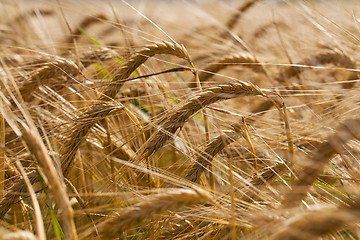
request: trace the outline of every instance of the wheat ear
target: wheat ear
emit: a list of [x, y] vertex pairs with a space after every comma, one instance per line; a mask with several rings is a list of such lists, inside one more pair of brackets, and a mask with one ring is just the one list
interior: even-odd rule
[[[181, 207], [188, 206], [209, 201], [211, 198], [210, 194], [205, 191], [200, 189], [196, 190], [190, 189], [177, 189], [163, 194], [159, 194], [145, 198], [142, 202], [126, 208], [117, 213], [112, 214], [103, 221], [96, 225], [96, 227], [100, 233], [110, 239], [111, 237], [118, 236], [122, 232], [143, 221], [168, 210], [175, 210]], [[93, 231], [92, 229], [81, 234], [81, 238], [85, 237], [91, 234]]]
[[350, 119], [341, 124], [337, 129], [335, 134], [331, 136], [323, 143], [319, 145], [318, 149], [314, 153], [311, 158], [304, 165], [302, 171], [298, 173], [298, 178], [293, 184], [291, 192], [289, 192], [283, 202], [284, 207], [290, 207], [298, 205], [303, 198], [305, 197], [307, 192], [311, 185], [322, 170], [328, 161], [330, 159], [337, 153], [341, 152], [345, 143], [353, 138], [360, 139], [360, 119]]
[[120, 80], [128, 79], [132, 73], [140, 66], [144, 63], [151, 57], [158, 54], [166, 54], [173, 55], [185, 59], [192, 65], [189, 54], [183, 46], [177, 43], [172, 43], [164, 41], [162, 42], [147, 46], [140, 50], [136, 52], [126, 64], [124, 64], [116, 74], [113, 80], [112, 78], [112, 83], [119, 83], [114, 85], [110, 84], [109, 86], [104, 92], [100, 100], [107, 101], [114, 98], [120, 90], [123, 84]]
[[110, 115], [110, 113], [115, 113], [120, 110], [123, 109], [122, 105], [115, 105], [111, 103], [98, 103], [86, 112], [86, 117], [79, 117], [72, 125], [70, 133], [67, 142], [66, 140], [60, 150], [61, 154], [61, 164], [64, 176], [67, 176], [68, 172], [69, 172], [71, 163], [75, 156], [77, 150], [86, 137], [89, 132], [94, 125]]
[[[31, 154], [33, 155], [45, 176], [48, 181], [57, 203], [63, 214], [63, 227], [65, 235], [69, 239], [77, 239], [77, 235], [73, 217], [73, 210], [71, 207], [64, 183], [61, 179], [59, 173], [55, 167], [52, 160], [49, 155], [44, 143], [39, 133], [24, 110], [22, 110], [29, 125], [20, 119], [15, 117], [11, 111], [5, 111], [9, 109], [1, 109], [1, 114], [14, 131], [19, 137], [23, 138]], [[26, 188], [23, 183], [20, 183], [19, 178], [18, 181], [3, 198], [1, 202], [1, 217], [3, 217], [13, 202], [9, 201], [17, 198], [21, 193], [25, 192]], [[34, 182], [39, 178], [35, 171], [31, 171], [28, 176], [30, 183]], [[22, 126], [21, 131], [13, 119], [16, 119]]]
[[251, 83], [244, 82], [238, 81], [240, 82], [231, 83], [205, 89], [200, 93], [186, 102], [182, 104], [179, 108], [172, 111], [166, 115], [157, 123], [158, 127], [157, 131], [153, 134], [139, 151], [138, 155], [148, 157], [162, 147], [166, 141], [170, 139], [172, 134], [173, 134], [184, 125], [188, 118], [203, 108], [213, 103], [223, 100], [225, 100], [242, 96], [254, 96], [256, 95], [265, 96], [264, 92], [269, 90], [263, 90]]
[[[335, 52], [331, 52], [327, 51], [305, 59], [296, 65], [312, 66], [328, 64], [332, 64], [346, 69], [350, 69], [351, 73], [347, 80], [358, 79], [358, 73], [355, 71], [351, 71], [351, 69], [356, 69], [356, 65], [350, 57], [341, 53]], [[276, 78], [275, 76], [275, 80], [281, 83], [285, 83], [289, 78], [296, 76], [300, 73], [306, 69], [306, 67], [301, 67], [291, 66], [284, 71], [285, 72], [280, 72]], [[346, 82], [342, 84], [344, 88], [348, 89], [352, 87], [354, 83], [352, 82]]]
[[[227, 68], [225, 67], [241, 64], [241, 66], [246, 67], [252, 69], [256, 72], [262, 73], [266, 74], [265, 71], [256, 58], [247, 53], [239, 53], [223, 57], [217, 60], [216, 63], [211, 64], [206, 67], [199, 75], [199, 79], [201, 83], [207, 81], [215, 74], [221, 70]], [[189, 84], [190, 89], [191, 88], [195, 88], [197, 83], [193, 82]]]
[[25, 102], [29, 101], [31, 97], [33, 92], [40, 86], [47, 83], [50, 79], [61, 76], [70, 76], [72, 77], [78, 75], [82, 75], [82, 74], [78, 67], [75, 63], [70, 60], [65, 59], [60, 57], [56, 57], [53, 61], [45, 64], [45, 66], [34, 72], [25, 82], [19, 89], [19, 92]]

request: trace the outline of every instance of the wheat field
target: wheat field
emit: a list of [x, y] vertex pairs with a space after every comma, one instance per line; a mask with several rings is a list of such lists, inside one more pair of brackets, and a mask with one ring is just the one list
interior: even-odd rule
[[360, 239], [360, 144], [359, 85], [360, 47], [360, 2], [355, 0], [334, 1], [292, 0], [186, 0], [182, 1], [128, 0], [83, 1], [79, 0], [27, 1], [0, 0], [0, 7], [0, 198], [0, 239], [197, 239], [201, 240], [230, 239], [308, 240], [313, 239]]

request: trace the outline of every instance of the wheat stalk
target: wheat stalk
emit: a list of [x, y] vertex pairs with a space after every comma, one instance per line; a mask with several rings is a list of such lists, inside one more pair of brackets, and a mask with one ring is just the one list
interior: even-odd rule
[[36, 195], [34, 189], [31, 184], [29, 179], [20, 161], [16, 159], [16, 164], [24, 180], [31, 198], [32, 203], [33, 205], [35, 218], [37, 233], [39, 240], [45, 240], [46, 238], [45, 230], [44, 228], [44, 224], [41, 212], [39, 203], [36, 197]]
[[[0, 119], [0, 199], [2, 199], [4, 195], [5, 185], [5, 175], [6, 155], [5, 148], [6, 146], [6, 136], [5, 132], [6, 128], [5, 125], [5, 120], [3, 116], [1, 114]], [[3, 101], [4, 100], [0, 99], [0, 106], [2, 109], [3, 105]]]

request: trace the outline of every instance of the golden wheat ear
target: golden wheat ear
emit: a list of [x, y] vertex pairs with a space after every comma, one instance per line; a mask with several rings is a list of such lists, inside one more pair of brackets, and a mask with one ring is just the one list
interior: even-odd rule
[[239, 97], [244, 96], [265, 96], [264, 91], [269, 92], [266, 90], [262, 89], [251, 83], [238, 81], [238, 82], [221, 85], [207, 89], [185, 102], [175, 110], [170, 112], [161, 118], [156, 125], [158, 125], [156, 132], [153, 134], [141, 148], [137, 154], [138, 156], [147, 157], [159, 150], [171, 137], [177, 130], [182, 128], [186, 121], [193, 115], [200, 110], [216, 102]]
[[52, 61], [46, 62], [43, 67], [34, 71], [30, 76], [26, 78], [23, 84], [19, 87], [18, 91], [25, 102], [30, 101], [33, 93], [37, 89], [42, 85], [47, 84], [51, 79], [61, 77], [59, 76], [74, 77], [78, 75], [82, 75], [82, 73], [78, 66], [72, 61], [61, 57], [57, 57]]
[[132, 56], [129, 61], [122, 66], [115, 74], [115, 76], [112, 80], [113, 83], [120, 83], [118, 84], [110, 85], [104, 92], [99, 100], [105, 101], [109, 101], [109, 99], [113, 99], [117, 94], [120, 90], [124, 84], [120, 80], [128, 79], [133, 72], [150, 58], [158, 54], [166, 54], [176, 56], [185, 59], [189, 62], [190, 66], [193, 66], [192, 61], [191, 63], [190, 57], [185, 47], [177, 43], [172, 43], [164, 41], [163, 42], [150, 45], [144, 47], [138, 51], [134, 54]]
[[[10, 110], [10, 106], [5, 106], [1, 109], [1, 113], [18, 137], [22, 138], [26, 147], [27, 147], [29, 153], [34, 159], [39, 167], [39, 171], [41, 172], [48, 183], [59, 207], [63, 213], [62, 218], [63, 219], [62, 224], [66, 238], [77, 240], [77, 233], [74, 220], [74, 213], [72, 208], [70, 202], [63, 179], [62, 175], [55, 166], [53, 159], [49, 155], [48, 150], [43, 141], [34, 123], [26, 109], [22, 108], [19, 103], [18, 106], [23, 114], [21, 118], [14, 115], [14, 113]], [[14, 193], [10, 192], [5, 195], [1, 201], [1, 205], [6, 204], [8, 208], [13, 203], [9, 203], [7, 196], [13, 194], [18, 197], [20, 193], [26, 191], [26, 186], [13, 185], [20, 189], [14, 189], [14, 187], [10, 190], [21, 190], [21, 192], [16, 192]], [[38, 180], [38, 175], [34, 175], [34, 171], [29, 174], [29, 180], [28, 184]], [[4, 214], [8, 211], [2, 210]]]

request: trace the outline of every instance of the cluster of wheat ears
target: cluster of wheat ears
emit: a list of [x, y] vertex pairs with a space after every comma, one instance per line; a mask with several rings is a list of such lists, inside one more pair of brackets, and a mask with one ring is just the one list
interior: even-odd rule
[[357, 1], [267, 1], [255, 0], [233, 1], [52, 1], [2, 1], [0, 5], [0, 141], [0, 239], [280, 239], [360, 239], [360, 126], [358, 80], [360, 22], [357, 13], [359, 6]]

